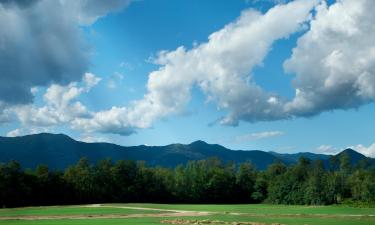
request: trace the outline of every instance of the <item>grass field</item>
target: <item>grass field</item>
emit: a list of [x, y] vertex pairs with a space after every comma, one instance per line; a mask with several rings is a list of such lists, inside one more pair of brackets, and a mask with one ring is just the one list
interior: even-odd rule
[[253, 222], [269, 224], [275, 223], [290, 225], [375, 225], [375, 208], [356, 208], [345, 206], [296, 206], [274, 205], [258, 204], [260, 205], [179, 205], [157, 204], [104, 204], [102, 205], [91, 205], [55, 207], [34, 207], [11, 209], [0, 209], [0, 225], [62, 225], [107, 224], [105, 225], [144, 224], [159, 224], [165, 220], [172, 221], [178, 219], [184, 219], [184, 225], [190, 220], [205, 221], [207, 225], [211, 221], [222, 221], [214, 224], [224, 224], [225, 221], [235, 224], [241, 222]]

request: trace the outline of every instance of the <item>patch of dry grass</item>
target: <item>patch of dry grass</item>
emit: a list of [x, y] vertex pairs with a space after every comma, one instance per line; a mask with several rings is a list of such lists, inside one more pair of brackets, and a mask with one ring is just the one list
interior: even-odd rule
[[275, 223], [269, 224], [254, 222], [229, 222], [214, 220], [188, 220], [180, 219], [176, 219], [174, 220], [165, 220], [161, 221], [161, 223], [168, 224], [177, 224], [196, 225], [203, 225], [207, 224], [220, 225], [282, 225], [284, 224]]

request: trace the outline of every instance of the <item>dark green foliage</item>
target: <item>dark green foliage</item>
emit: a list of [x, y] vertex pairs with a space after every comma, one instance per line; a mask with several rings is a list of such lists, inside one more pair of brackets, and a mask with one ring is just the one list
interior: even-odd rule
[[40, 165], [34, 170], [22, 170], [19, 163], [12, 161], [7, 164], [0, 164], [0, 203], [2, 207], [9, 207], [37, 205], [81, 204], [92, 203], [119, 202], [189, 203], [253, 203], [266, 202], [282, 204], [325, 205], [347, 202], [351, 204], [366, 205], [375, 203], [375, 170], [364, 163], [353, 167], [350, 163], [350, 157], [344, 155], [337, 159], [337, 169], [333, 170], [325, 168], [323, 161], [312, 161], [302, 157], [295, 165], [287, 166], [280, 162], [270, 165], [266, 171], [259, 171], [249, 162], [236, 165], [230, 162], [225, 164], [216, 158], [210, 158], [206, 160], [193, 161], [175, 168], [147, 167], [144, 162], [124, 161], [118, 161], [114, 163], [109, 159], [102, 160], [92, 165], [87, 158], [82, 158], [74, 165], [67, 168], [64, 172], [52, 171], [45, 165]]
[[256, 195], [254, 197], [253, 195], [255, 187], [260, 188], [259, 185], [255, 186], [257, 176], [257, 172], [253, 165], [250, 163], [244, 163], [239, 166], [239, 168], [236, 177], [236, 184], [238, 188], [238, 196], [240, 197], [240, 201], [242, 200], [247, 203], [248, 199], [260, 200], [261, 197]]

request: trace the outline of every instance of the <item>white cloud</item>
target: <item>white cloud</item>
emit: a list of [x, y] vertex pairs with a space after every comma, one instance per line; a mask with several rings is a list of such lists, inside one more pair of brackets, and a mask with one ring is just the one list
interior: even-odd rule
[[317, 10], [316, 18], [312, 21], [310, 30], [298, 39], [297, 47], [293, 51], [291, 58], [286, 61], [284, 65], [286, 71], [297, 74], [293, 84], [296, 89], [296, 97], [290, 102], [285, 105], [285, 111], [295, 116], [309, 116], [318, 114], [322, 112], [331, 110], [355, 108], [375, 100], [375, 28], [373, 24], [375, 23], [375, 5], [373, 0], [341, 0], [328, 7], [324, 0]]
[[91, 114], [82, 103], [76, 100], [83, 93], [89, 92], [101, 79], [90, 73], [86, 73], [82, 81], [84, 86], [80, 86], [77, 82], [70, 83], [69, 85], [65, 86], [54, 84], [48, 87], [43, 97], [45, 105], [41, 107], [37, 107], [33, 105], [25, 105], [15, 106], [9, 109], [16, 114], [17, 118], [24, 126], [39, 127], [45, 127], [65, 124], [70, 122], [77, 117], [87, 117]]
[[254, 133], [238, 136], [235, 138], [235, 142], [245, 142], [252, 141], [256, 140], [269, 138], [276, 137], [284, 135], [284, 132], [278, 131], [265, 131], [267, 132], [262, 132]]
[[97, 131], [128, 134], [134, 128], [146, 128], [151, 126], [154, 121], [170, 115], [182, 113], [190, 99], [190, 93], [193, 86], [198, 85], [209, 98], [216, 102], [219, 108], [229, 110], [230, 114], [220, 122], [235, 125], [240, 120], [252, 121], [265, 120], [274, 120], [289, 117], [282, 109], [283, 101], [276, 95], [264, 92], [252, 79], [251, 72], [255, 66], [260, 65], [270, 50], [273, 43], [277, 40], [285, 38], [301, 29], [304, 23], [311, 18], [310, 12], [318, 2], [313, 0], [298, 0], [288, 4], [275, 6], [264, 15], [257, 11], [251, 9], [245, 10], [235, 22], [229, 24], [222, 29], [210, 35], [208, 42], [197, 45], [189, 51], [184, 47], [179, 47], [174, 51], [161, 51], [157, 58], [152, 61], [160, 66], [159, 69], [150, 73], [147, 85], [148, 93], [145, 94], [143, 99], [134, 102], [128, 107], [116, 107], [96, 113], [91, 119], [79, 118], [73, 122], [74, 127]]
[[86, 90], [88, 91], [93, 87], [97, 85], [101, 80], [101, 78], [91, 73], [85, 73], [84, 78], [83, 76], [83, 81], [86, 85]]
[[112, 133], [119, 134], [125, 136], [131, 135], [131, 134], [135, 133], [135, 128], [140, 128], [135, 126], [128, 121], [130, 121], [128, 115], [129, 113], [126, 108], [122, 107], [113, 107], [109, 110], [94, 113], [91, 118], [75, 118], [72, 122], [72, 127], [78, 130], [82, 130], [86, 132], [93, 132]]

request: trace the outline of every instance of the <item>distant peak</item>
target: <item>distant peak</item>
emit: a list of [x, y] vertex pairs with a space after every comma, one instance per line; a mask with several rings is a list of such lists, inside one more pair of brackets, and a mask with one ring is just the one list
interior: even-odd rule
[[354, 155], [360, 156], [364, 156], [364, 155], [350, 148], [348, 148], [342, 151], [337, 155], [340, 155], [347, 154], [351, 156]]
[[348, 148], [342, 151], [343, 152], [357, 152], [351, 148]]
[[65, 134], [60, 133], [56, 134], [52, 133], [44, 133], [46, 132], [43, 133], [33, 134], [22, 136], [19, 137], [32, 137], [49, 138], [55, 138], [66, 139], [75, 140], [69, 136]]
[[205, 143], [207, 142], [200, 140], [198, 140], [193, 142], [189, 145], [206, 145], [209, 143]]

